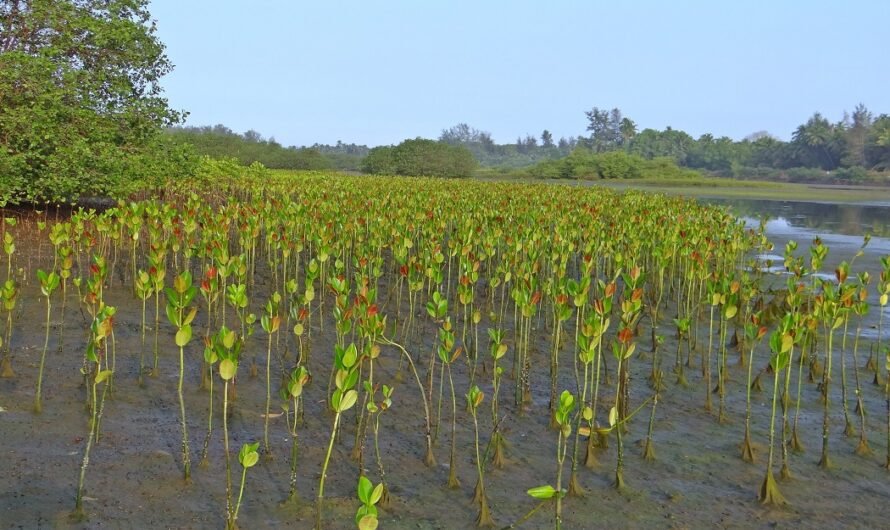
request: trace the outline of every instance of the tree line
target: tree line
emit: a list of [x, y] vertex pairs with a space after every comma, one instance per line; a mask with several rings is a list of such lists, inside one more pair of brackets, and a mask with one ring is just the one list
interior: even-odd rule
[[179, 126], [171, 127], [166, 130], [167, 135], [179, 144], [191, 146], [198, 154], [218, 158], [233, 158], [245, 166], [258, 162], [271, 169], [312, 170], [334, 169], [344, 171], [358, 171], [361, 163], [370, 150], [367, 146], [339, 142], [335, 145], [315, 144], [309, 147], [283, 146], [272, 137], [266, 138], [260, 133], [252, 129], [242, 133], [238, 133], [223, 125], [219, 124], [214, 126]]

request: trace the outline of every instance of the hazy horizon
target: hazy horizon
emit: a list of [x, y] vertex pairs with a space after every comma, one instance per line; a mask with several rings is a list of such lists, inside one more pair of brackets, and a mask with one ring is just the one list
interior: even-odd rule
[[817, 111], [834, 123], [860, 102], [876, 113], [890, 112], [890, 75], [881, 44], [882, 24], [890, 19], [890, 4], [877, 1], [723, 4], [699, 1], [665, 4], [653, 1], [630, 5], [564, 1], [542, 5], [537, 2], [330, 2], [299, 5], [288, 2], [254, 2], [250, 11], [233, 2], [151, 0], [150, 9], [175, 70], [161, 81], [172, 107], [189, 111], [188, 126], [223, 124], [240, 133], [252, 128], [285, 145], [345, 142], [377, 146], [416, 137], [436, 138], [442, 130], [461, 122], [489, 132], [499, 144], [548, 129], [555, 138], [585, 134], [587, 109], [617, 107], [641, 129], [673, 127], [697, 137], [706, 132], [739, 140], [759, 130], [787, 140], [796, 127]]

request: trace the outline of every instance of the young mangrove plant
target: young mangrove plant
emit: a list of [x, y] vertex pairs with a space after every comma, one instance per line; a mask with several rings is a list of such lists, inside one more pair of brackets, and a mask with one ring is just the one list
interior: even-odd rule
[[183, 383], [185, 371], [185, 347], [192, 339], [192, 329], [191, 324], [197, 314], [197, 308], [190, 305], [197, 293], [197, 289], [193, 284], [190, 271], [183, 271], [174, 279], [173, 286], [165, 289], [167, 300], [166, 312], [169, 320], [176, 327], [175, 342], [179, 349], [179, 372], [177, 390], [181, 415], [182, 439], [181, 443], [184, 479], [187, 483], [191, 477], [189, 438], [183, 390]]
[[242, 343], [236, 332], [223, 325], [213, 340], [219, 360], [219, 376], [224, 381], [223, 400], [223, 424], [226, 479], [226, 514], [232, 513], [232, 490], [228, 424], [229, 408], [229, 386], [235, 379], [240, 358]]
[[[503, 372], [503, 368], [499, 365], [499, 361], [503, 358], [509, 348], [504, 342], [502, 330], [489, 327], [488, 331], [490, 342], [490, 354], [492, 358], [492, 376], [493, 386], [491, 412], [492, 412], [492, 420], [494, 427], [491, 444], [493, 449], [492, 456], [492, 463], [498, 468], [502, 468], [506, 463], [505, 455], [507, 446], [507, 442], [500, 430], [500, 419], [498, 406], [499, 402], [499, 393]], [[470, 403], [468, 400], [468, 410]]]
[[[7, 274], [0, 293], [3, 309], [7, 314], [3, 354], [0, 360], [0, 378], [15, 378], [15, 373], [12, 367], [13, 359], [11, 345], [13, 326], [13, 314], [16, 304], [18, 292], [18, 286], [12, 272], [12, 256], [15, 251], [14, 239], [11, 233], [5, 232], [3, 238], [3, 246], [7, 259]], [[4, 218], [2, 225], [5, 231], [6, 225], [15, 226], [15, 218]]]
[[559, 405], [557, 411], [557, 422], [560, 426], [557, 447], [557, 472], [556, 487], [553, 496], [555, 499], [555, 526], [557, 530], [561, 529], [562, 519], [562, 499], [565, 493], [562, 488], [562, 474], [568, 446], [568, 439], [572, 431], [572, 416], [576, 405], [574, 397], [569, 391], [563, 391], [560, 396]]
[[266, 399], [264, 419], [264, 429], [263, 450], [265, 458], [272, 459], [272, 454], [271, 447], [269, 443], [269, 425], [271, 398], [271, 360], [273, 336], [279, 330], [281, 319], [278, 309], [281, 298], [279, 293], [275, 292], [265, 306], [265, 311], [261, 318], [261, 325], [267, 336], [266, 383]]
[[478, 478], [475, 490], [474, 501], [479, 504], [479, 512], [476, 519], [476, 523], [478, 527], [491, 527], [495, 525], [491, 515], [485, 490], [484, 477], [484, 466], [482, 456], [480, 450], [478, 416], [477, 411], [484, 398], [484, 393], [480, 390], [478, 386], [474, 385], [469, 391], [466, 396], [467, 401], [469, 406], [474, 425], [474, 443], [476, 458], [476, 463]]
[[382, 400], [376, 403], [373, 398], [377, 393], [372, 394], [372, 399], [367, 406], [369, 412], [373, 418], [373, 425], [375, 456], [382, 487], [382, 495], [379, 502], [380, 506], [386, 508], [389, 503], [389, 489], [387, 485], [385, 472], [379, 446], [379, 424], [381, 414], [392, 407], [392, 398], [393, 388], [385, 384], [382, 387]]
[[447, 373], [451, 396], [452, 405], [451, 440], [449, 463], [449, 474], [447, 484], [449, 488], [455, 489], [461, 486], [456, 474], [456, 444], [457, 402], [452, 374], [452, 365], [460, 356], [462, 351], [462, 347], [454, 348], [454, 335], [444, 327], [439, 332], [439, 337], [440, 343], [437, 349], [437, 354]]
[[567, 495], [567, 491], [562, 488], [562, 472], [568, 446], [568, 438], [571, 434], [572, 414], [575, 407], [574, 396], [566, 390], [560, 396], [556, 411], [556, 419], [558, 427], [557, 458], [557, 484], [555, 488], [548, 484], [526, 490], [530, 496], [543, 502], [531, 510], [518, 521], [507, 528], [514, 528], [525, 521], [545, 503], [553, 501], [555, 512], [555, 528], [559, 530], [562, 525], [562, 499]]
[[746, 342], [749, 349], [747, 378], [746, 383], [746, 402], [745, 425], [741, 454], [743, 460], [750, 463], [755, 462], [755, 454], [753, 445], [751, 439], [751, 401], [752, 375], [754, 363], [754, 355], [757, 345], [767, 333], [767, 328], [760, 325], [760, 320], [759, 313], [755, 313], [745, 324], [744, 331]]
[[360, 476], [357, 487], [357, 496], [363, 505], [358, 508], [355, 516], [355, 520], [358, 530], [375, 530], [378, 526], [378, 514], [377, 505], [383, 497], [384, 487], [383, 482], [374, 486], [372, 482], [365, 476]]
[[138, 384], [144, 387], [144, 383], [145, 361], [144, 363], [145, 351], [146, 319], [146, 304], [153, 291], [153, 286], [149, 274], [145, 271], [139, 270], [134, 280], [134, 288], [136, 296], [141, 300], [141, 321], [140, 334], [141, 338], [140, 347], [140, 356], [138, 374]]
[[335, 374], [334, 379], [336, 387], [329, 401], [331, 408], [335, 414], [328, 446], [323, 464], [317, 492], [316, 505], [316, 530], [322, 530], [322, 507], [326, 475], [342, 414], [354, 406], [358, 397], [357, 391], [353, 388], [358, 381], [359, 376], [358, 369], [358, 352], [354, 343], [346, 347], [335, 346], [334, 361]]
[[[214, 394], [214, 383], [212, 377], [209, 384], [209, 398], [207, 428], [205, 435], [199, 462], [200, 467], [207, 467], [209, 463], [208, 458], [209, 441], [212, 435]], [[219, 360], [219, 350], [222, 347], [217, 336], [206, 336], [204, 340], [205, 344], [204, 355], [204, 363], [208, 368], [209, 372], [212, 376], [214, 367]]]
[[623, 436], [624, 424], [631, 416], [627, 413], [629, 376], [627, 365], [636, 348], [634, 340], [634, 331], [642, 310], [642, 298], [643, 292], [641, 287], [642, 275], [639, 268], [635, 267], [628, 272], [622, 275], [625, 283], [624, 297], [621, 302], [621, 321], [616, 341], [612, 345], [612, 352], [618, 364], [616, 369], [617, 377], [615, 404], [610, 411], [609, 420], [610, 427], [615, 429], [617, 440], [617, 456], [614, 486], [621, 491], [625, 486], [623, 474], [623, 461], [624, 453]]
[[45, 340], [41, 356], [34, 403], [34, 412], [39, 415], [42, 411], [42, 383], [45, 364], [45, 358], [48, 347], [51, 324], [51, 298], [52, 294], [59, 285], [60, 280], [58, 275], [54, 270], [48, 274], [42, 270], [38, 270], [37, 274], [39, 279], [41, 292], [46, 299]]
[[787, 501], [780, 492], [772, 470], [774, 460], [776, 407], [778, 399], [780, 373], [789, 363], [794, 340], [790, 332], [790, 319], [785, 319], [780, 329], [776, 330], [771, 336], [769, 344], [772, 352], [770, 362], [774, 375], [774, 383], [769, 434], [769, 444], [766, 474], [759, 491], [759, 498], [762, 504], [785, 505]]
[[838, 291], [829, 281], [821, 281], [821, 294], [815, 298], [815, 311], [822, 324], [825, 340], [825, 364], [822, 370], [821, 393], [823, 408], [822, 443], [821, 457], [819, 462], [820, 466], [826, 469], [831, 467], [829, 455], [830, 407], [830, 386], [832, 369], [833, 349], [833, 341], [836, 330], [842, 326], [843, 318], [840, 314], [841, 310], [839, 306]]
[[233, 510], [227, 515], [226, 530], [236, 530], [238, 514], [243, 497], [245, 487], [247, 470], [258, 462], [259, 458], [257, 450], [259, 446], [258, 442], [254, 443], [245, 443], [240, 449], [238, 458], [242, 468], [242, 475], [238, 497]]
[[290, 486], [288, 497], [286, 502], [296, 502], [298, 498], [297, 493], [297, 484], [298, 428], [300, 404], [304, 390], [311, 380], [311, 375], [307, 368], [299, 364], [291, 373], [288, 379], [286, 386], [287, 397], [290, 399], [291, 403], [290, 407], [292, 414], [288, 414], [288, 418], [293, 417], [292, 422], [289, 421], [289, 426], [291, 438], [291, 450], [290, 459], [291, 463]]
[[872, 454], [868, 441], [865, 406], [859, 371], [859, 358], [858, 353], [863, 321], [869, 310], [869, 305], [867, 301], [868, 291], [868, 285], [870, 281], [870, 276], [868, 272], [862, 272], [857, 275], [859, 283], [852, 310], [857, 317], [857, 326], [854, 338], [853, 353], [853, 363], [855, 379], [856, 411], [859, 415], [860, 425], [860, 435], [858, 444], [854, 451], [857, 455], [868, 456]]
[[107, 381], [111, 374], [111, 370], [103, 369], [103, 363], [107, 361], [107, 338], [112, 334], [113, 318], [116, 310], [110, 306], [103, 306], [98, 312], [90, 327], [90, 337], [85, 356], [87, 363], [95, 363], [95, 376], [91, 378], [90, 389], [94, 405], [91, 409], [89, 429], [80, 470], [74, 510], [71, 515], [72, 522], [81, 522], [86, 519], [86, 513], [83, 506], [85, 475], [90, 459], [91, 449], [96, 438], [108, 388], [107, 384], [100, 401], [98, 397], [98, 386]]

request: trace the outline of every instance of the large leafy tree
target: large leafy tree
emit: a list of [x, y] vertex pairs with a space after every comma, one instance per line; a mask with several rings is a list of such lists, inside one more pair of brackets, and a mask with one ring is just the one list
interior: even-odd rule
[[413, 140], [406, 140], [396, 146], [384, 146], [372, 148], [362, 165], [363, 172], [377, 174], [392, 174], [413, 176], [462, 177], [470, 176], [477, 166], [477, 162], [470, 151], [464, 147], [426, 139], [417, 138]]
[[792, 135], [792, 142], [799, 164], [806, 167], [819, 167], [826, 170], [833, 170], [839, 166], [841, 156], [845, 149], [843, 130], [842, 126], [832, 124], [817, 111], [805, 124], [800, 125]]
[[145, 185], [146, 181], [178, 171], [182, 150], [164, 141], [159, 134], [162, 128], [178, 122], [183, 115], [169, 108], [160, 85], [161, 78], [172, 69], [147, 8], [148, 0], [1, 0], [0, 5], [0, 201], [69, 200], [84, 194], [119, 195]]

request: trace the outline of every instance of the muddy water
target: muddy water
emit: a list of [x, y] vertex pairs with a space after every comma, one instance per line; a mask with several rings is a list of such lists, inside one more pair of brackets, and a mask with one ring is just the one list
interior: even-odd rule
[[[16, 379], [0, 379], [0, 449], [5, 469], [0, 478], [0, 521], [2, 528], [223, 528], [225, 508], [224, 455], [218, 401], [208, 468], [196, 467], [207, 418], [208, 393], [198, 389], [201, 348], [195, 340], [187, 349], [186, 401], [194, 467], [192, 484], [182, 482], [179, 415], [176, 388], [178, 361], [171, 327], [160, 325], [160, 376], [147, 379], [144, 389], [136, 384], [140, 348], [140, 304], [116, 282], [107, 292], [108, 302], [118, 308], [115, 330], [117, 363], [114, 390], [105, 408], [101, 432], [86, 474], [88, 523], [68, 525], [88, 426], [79, 372], [88, 324], [72, 301], [63, 319], [54, 312], [44, 391], [44, 414], [31, 413], [37, 370], [44, 337], [44, 307], [34, 284], [24, 287], [13, 345]], [[754, 465], [740, 459], [745, 403], [745, 371], [738, 363], [738, 352], [730, 348], [726, 425], [716, 422], [716, 395], [713, 412], [704, 411], [705, 392], [698, 351], [688, 372], [689, 388], [676, 385], [669, 369], [656, 412], [654, 462], [643, 461], [639, 441], [645, 437], [649, 409], [644, 409], [630, 424], [625, 465], [626, 492], [617, 492], [612, 485], [616, 457], [615, 440], [598, 454], [599, 462], [592, 470], [580, 465], [580, 481], [587, 495], [564, 500], [565, 528], [878, 528], [887, 525], [882, 507], [890, 494], [890, 476], [882, 466], [887, 451], [882, 388], [872, 385], [871, 374], [860, 369], [872, 457], [853, 454], [858, 437], [844, 437], [839, 383], [833, 384], [830, 446], [834, 469], [818, 468], [822, 415], [817, 386], [804, 383], [800, 424], [805, 453], [791, 455], [792, 478], [778, 483], [791, 505], [783, 508], [763, 507], [757, 501], [757, 491], [765, 472], [771, 381], [766, 374], [763, 393], [754, 393], [752, 431], [758, 450]], [[424, 467], [423, 405], [410, 373], [404, 372], [399, 383], [397, 351], [384, 347], [377, 380], [396, 385], [393, 408], [381, 418], [380, 446], [393, 504], [380, 513], [381, 528], [470, 528], [477, 512], [471, 496], [476, 482], [472, 423], [463, 406], [469, 371], [461, 361], [454, 368], [458, 396], [457, 465], [460, 489], [447, 490], [450, 408], [447, 386], [434, 468]], [[299, 429], [298, 488], [303, 504], [281, 507], [288, 490], [290, 441], [283, 415], [272, 418], [270, 428], [274, 459], [251, 468], [239, 519], [241, 528], [310, 528], [314, 521], [313, 501], [332, 421], [324, 406], [333, 339], [329, 320], [322, 331], [316, 319], [312, 332], [310, 368], [316, 378], [306, 392], [305, 422]], [[512, 406], [512, 379], [506, 377], [501, 397], [502, 426], [510, 446], [504, 469], [487, 468], [486, 481], [493, 516], [499, 528], [511, 524], [537, 505], [525, 492], [529, 487], [556, 482], [556, 433], [547, 427], [549, 331], [542, 320], [534, 324], [533, 407], [521, 411]], [[351, 458], [355, 415], [349, 414], [333, 457], [326, 486], [325, 528], [354, 528], [356, 464]], [[247, 362], [240, 367], [236, 406], [230, 423], [232, 447], [262, 439], [265, 380], [248, 376]], [[652, 397], [646, 378], [651, 360], [648, 341], [642, 340], [633, 364], [631, 405]], [[427, 364], [435, 329], [425, 323], [409, 348], [421, 368]], [[486, 395], [480, 416], [480, 436], [485, 444], [491, 432], [489, 371], [484, 371], [479, 384]], [[535, 514], [520, 528], [553, 528], [552, 510], [548, 506]], [[664, 366], [670, 367], [677, 344], [671, 329], [662, 327]], [[247, 356], [265, 356], [265, 334], [260, 330], [248, 341]], [[293, 345], [286, 349], [283, 344], [274, 350], [275, 366], [288, 366], [294, 361]], [[606, 384], [597, 417], [604, 418], [616, 389]], [[575, 388], [570, 370], [564, 370], [559, 388]], [[364, 465], [375, 482], [379, 479], [370, 451]], [[755, 367], [765, 366], [765, 352], [758, 350]], [[563, 366], [570, 366], [572, 351], [563, 350]], [[260, 282], [256, 295], [262, 300], [268, 289]], [[383, 307], [383, 312], [395, 313], [394, 302]], [[848, 375], [852, 386], [853, 364], [848, 361]], [[241, 475], [233, 454], [234, 477]], [[65, 341], [59, 352], [59, 330]], [[200, 314], [195, 329], [204, 325]]]

